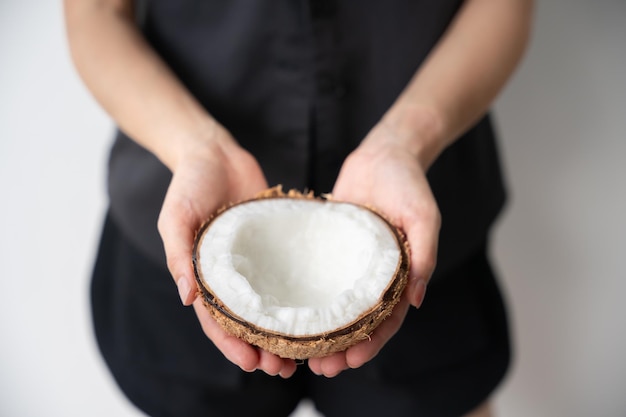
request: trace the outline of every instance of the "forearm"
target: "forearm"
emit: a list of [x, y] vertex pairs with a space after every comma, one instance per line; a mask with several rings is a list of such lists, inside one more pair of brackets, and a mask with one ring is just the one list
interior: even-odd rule
[[153, 153], [172, 170], [185, 152], [189, 152], [212, 140], [219, 126], [179, 81], [167, 66], [147, 43], [138, 30], [134, 22], [133, 2], [128, 0], [110, 1], [65, 0], [65, 18], [72, 57], [80, 75], [89, 89], [102, 106], [128, 135]]
[[467, 0], [445, 35], [384, 117], [381, 124], [391, 132], [391, 140], [407, 149], [416, 156], [426, 170], [440, 153], [483, 115], [516, 67], [528, 41], [532, 10], [532, 0]]

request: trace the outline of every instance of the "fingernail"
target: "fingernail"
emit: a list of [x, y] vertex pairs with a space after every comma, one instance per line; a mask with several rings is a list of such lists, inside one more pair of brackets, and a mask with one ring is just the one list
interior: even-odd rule
[[246, 367], [241, 366], [240, 367], [244, 372], [251, 373], [256, 372], [258, 368], [257, 367], [253, 367], [249, 369], [244, 368]]
[[187, 281], [184, 277], [182, 277], [178, 279], [177, 284], [179, 295], [183, 304], [183, 305], [187, 305], [186, 301], [188, 298], [190, 291], [190, 287]]
[[417, 309], [421, 306], [425, 297], [426, 289], [427, 288], [426, 281], [421, 279], [414, 284], [413, 291], [413, 304]]

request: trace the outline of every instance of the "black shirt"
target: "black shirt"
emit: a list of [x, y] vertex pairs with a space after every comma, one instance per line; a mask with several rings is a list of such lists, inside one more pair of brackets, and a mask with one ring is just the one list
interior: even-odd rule
[[[147, 40], [206, 109], [233, 134], [240, 144], [257, 158], [270, 185], [281, 184], [286, 188], [313, 189], [317, 192], [330, 192], [343, 161], [350, 151], [355, 148], [396, 99], [453, 19], [463, 1], [455, 0], [240, 0], [218, 1], [196, 0], [148, 0], [138, 5], [141, 11], [140, 26]], [[429, 171], [428, 177], [442, 215], [438, 271], [445, 271], [459, 262], [485, 240], [486, 232], [504, 203], [504, 191], [492, 128], [488, 118], [484, 118], [442, 154]], [[164, 252], [156, 227], [157, 219], [171, 174], [155, 157], [119, 131], [111, 153], [109, 183], [112, 216], [124, 232], [143, 252], [164, 265]]]

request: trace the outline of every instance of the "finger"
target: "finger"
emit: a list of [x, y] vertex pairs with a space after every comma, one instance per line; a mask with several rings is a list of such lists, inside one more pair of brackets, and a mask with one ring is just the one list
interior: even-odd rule
[[321, 363], [321, 367], [323, 375], [329, 378], [335, 377], [336, 376], [343, 371], [349, 368], [346, 361], [346, 352], [338, 352], [334, 354], [327, 357], [322, 358]]
[[259, 350], [260, 358], [258, 367], [269, 375], [274, 376], [279, 375], [283, 378], [289, 378], [295, 373], [297, 366], [294, 360], [280, 357], [264, 350]]
[[309, 358], [309, 367], [311, 371], [317, 375], [323, 375], [329, 378], [336, 376], [344, 370], [349, 368], [346, 362], [345, 356], [345, 352], [338, 352], [329, 356], [318, 358]]
[[260, 349], [259, 352], [259, 363], [257, 368], [263, 371], [269, 375], [274, 376], [278, 375], [281, 371], [283, 367], [283, 360], [277, 356], [268, 352], [264, 350]]
[[297, 365], [295, 361], [293, 360], [288, 359], [284, 359], [283, 362], [283, 366], [279, 374], [281, 377], [286, 379], [291, 377], [296, 371], [297, 369]]
[[193, 306], [203, 329], [207, 336], [224, 355], [226, 358], [246, 372], [251, 372], [255, 370], [259, 367], [259, 352], [252, 346], [240, 339], [225, 332], [211, 316], [199, 298], [193, 302]]
[[353, 346], [346, 351], [346, 364], [351, 368], [357, 368], [373, 359], [379, 352], [382, 348], [400, 328], [408, 311], [410, 304], [406, 295], [403, 295], [390, 316], [379, 325], [372, 334], [369, 339], [363, 341]]
[[309, 358], [307, 362], [308, 362], [309, 369], [315, 374], [319, 376], [323, 374], [321, 366], [321, 359], [323, 358]]
[[164, 245], [168, 268], [177, 285], [181, 300], [184, 305], [190, 305], [196, 297], [196, 285], [193, 278], [192, 259], [193, 242], [195, 230], [199, 227], [198, 222], [194, 217], [191, 207], [173, 195], [170, 187], [158, 219], [158, 229]]
[[423, 208], [418, 211], [414, 210], [407, 211], [409, 214], [402, 219], [402, 227], [406, 234], [410, 249], [410, 264], [409, 281], [407, 285], [407, 295], [412, 305], [419, 308], [425, 295], [427, 285], [436, 266], [439, 230], [441, 222], [439, 212], [436, 206]]

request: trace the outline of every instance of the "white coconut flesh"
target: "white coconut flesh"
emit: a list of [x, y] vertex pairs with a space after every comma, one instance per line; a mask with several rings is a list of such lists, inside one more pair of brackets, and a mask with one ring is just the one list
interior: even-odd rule
[[197, 251], [201, 281], [233, 315], [259, 328], [290, 336], [300, 336], [324, 334], [351, 324], [379, 303], [398, 270], [401, 257], [400, 242], [387, 222], [370, 210], [350, 204], [308, 199], [272, 198], [253, 201], [233, 206], [216, 217], [205, 231]]

